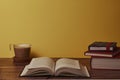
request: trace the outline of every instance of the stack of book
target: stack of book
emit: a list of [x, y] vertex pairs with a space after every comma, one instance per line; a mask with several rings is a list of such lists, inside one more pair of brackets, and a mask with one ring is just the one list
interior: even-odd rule
[[84, 55], [87, 56], [91, 56], [91, 62], [90, 65], [91, 63], [91, 68], [94, 69], [109, 69], [118, 70], [119, 69], [120, 71], [120, 47], [117, 46], [117, 42], [94, 42], [88, 46], [88, 50], [84, 52]]

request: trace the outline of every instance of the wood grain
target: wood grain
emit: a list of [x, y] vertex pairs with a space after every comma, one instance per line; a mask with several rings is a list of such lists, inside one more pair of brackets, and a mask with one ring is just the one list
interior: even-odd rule
[[12, 58], [0, 58], [0, 80], [41, 80], [39, 79], [46, 80], [48, 79], [53, 80], [59, 80], [57, 79], [62, 80], [64, 80], [69, 79], [67, 80], [71, 79], [73, 80], [75, 79], [80, 80], [85, 79], [83, 80], [90, 79], [120, 79], [120, 71], [112, 70], [94, 70], [90, 69], [90, 59], [88, 58], [80, 58], [82, 59], [76, 58], [74, 59], [78, 59], [80, 60], [80, 63], [87, 66], [88, 69], [91, 76], [90, 78], [78, 77], [53, 77], [49, 76], [45, 77], [21, 77], [19, 76], [23, 69], [25, 65], [29, 63], [30, 62], [24, 63], [14, 63]]

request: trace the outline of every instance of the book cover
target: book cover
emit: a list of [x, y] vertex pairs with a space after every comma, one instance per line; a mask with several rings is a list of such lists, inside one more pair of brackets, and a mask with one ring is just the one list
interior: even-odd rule
[[94, 42], [88, 46], [88, 50], [95, 51], [114, 51], [117, 46], [117, 42], [96, 42], [98, 41]]
[[103, 52], [99, 51], [89, 51], [89, 50], [85, 52], [84, 53], [85, 56], [94, 56], [107, 57], [113, 57], [118, 54], [120, 53], [120, 47], [117, 47], [116, 50], [112, 51], [114, 52], [110, 52], [102, 51]]

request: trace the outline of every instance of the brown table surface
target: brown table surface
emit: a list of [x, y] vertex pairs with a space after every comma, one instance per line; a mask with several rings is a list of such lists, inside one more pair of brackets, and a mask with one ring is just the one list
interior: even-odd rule
[[95, 79], [93, 80], [98, 79], [118, 79], [120, 80], [120, 71], [118, 70], [94, 70], [90, 69], [90, 59], [88, 58], [73, 58], [75, 59], [79, 59], [81, 64], [86, 65], [88, 69], [91, 76], [90, 78], [76, 77], [21, 77], [19, 76], [23, 69], [25, 65], [29, 63], [30, 62], [26, 63], [14, 63], [12, 58], [0, 58], [0, 80], [40, 80], [40, 79], [44, 80], [48, 79], [51, 80], [55, 79], [53, 80], [57, 80], [60, 79], [58, 80], [69, 79], [67, 80], [71, 79], [73, 80], [78, 79], [76, 80], [80, 79], [80, 80], [84, 79], [82, 80], [91, 79], [89, 80], [93, 79], [91, 80]]

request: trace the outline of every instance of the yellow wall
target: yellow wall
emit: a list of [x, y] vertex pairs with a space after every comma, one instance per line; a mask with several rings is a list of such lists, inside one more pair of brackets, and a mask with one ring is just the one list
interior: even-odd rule
[[32, 45], [32, 53], [30, 54], [34, 54], [35, 56], [39, 56], [60, 57], [87, 57], [83, 55], [85, 50], [86, 51], [89, 44], [94, 41], [114, 41], [118, 42], [118, 47], [120, 44], [120, 0], [0, 0], [0, 57], [12, 57], [14, 56], [14, 52], [9, 50], [9, 44], [12, 43], [12, 44], [17, 43], [31, 43]]

